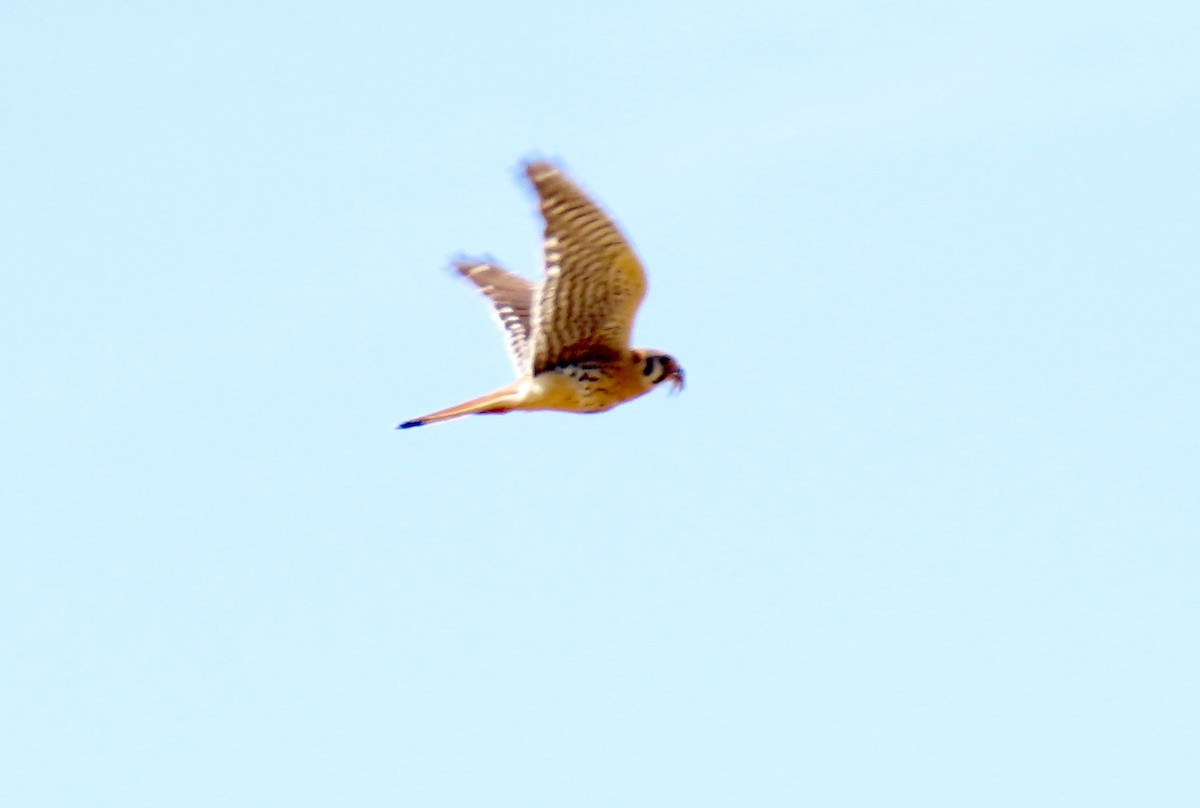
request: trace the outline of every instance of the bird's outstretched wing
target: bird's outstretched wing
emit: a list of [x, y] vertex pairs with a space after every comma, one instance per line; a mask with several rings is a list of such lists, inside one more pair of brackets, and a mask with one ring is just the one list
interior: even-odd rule
[[531, 337], [531, 319], [537, 285], [521, 277], [488, 262], [464, 260], [454, 263], [454, 269], [461, 275], [476, 284], [491, 304], [496, 318], [507, 337], [506, 343], [510, 359], [519, 378], [530, 373]]
[[526, 165], [526, 172], [539, 197], [541, 213], [545, 221], [544, 252], [546, 278], [536, 296], [532, 316], [532, 373], [537, 373], [554, 366], [586, 359], [610, 359], [628, 350], [634, 318], [646, 291], [645, 273], [635, 253], [611, 219], [558, 169], [542, 161]]

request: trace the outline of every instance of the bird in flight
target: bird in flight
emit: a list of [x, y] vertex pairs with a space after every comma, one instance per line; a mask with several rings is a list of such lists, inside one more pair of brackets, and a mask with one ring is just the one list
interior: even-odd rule
[[678, 391], [684, 387], [684, 371], [673, 357], [661, 351], [629, 347], [633, 322], [646, 290], [645, 273], [635, 253], [611, 219], [560, 170], [546, 162], [532, 162], [524, 170], [536, 192], [545, 226], [543, 243], [545, 279], [539, 285], [487, 261], [457, 261], [454, 269], [475, 284], [489, 301], [507, 339], [507, 348], [518, 378], [513, 383], [481, 397], [398, 424], [400, 430], [474, 414], [498, 414], [518, 410], [551, 410], [585, 413], [601, 412], [643, 395], [666, 380]]

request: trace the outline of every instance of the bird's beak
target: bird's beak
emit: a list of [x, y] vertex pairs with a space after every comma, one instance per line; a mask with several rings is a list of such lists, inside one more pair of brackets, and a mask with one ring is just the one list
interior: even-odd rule
[[671, 394], [679, 394], [685, 388], [685, 375], [682, 368], [676, 367], [674, 371], [668, 377], [672, 384]]

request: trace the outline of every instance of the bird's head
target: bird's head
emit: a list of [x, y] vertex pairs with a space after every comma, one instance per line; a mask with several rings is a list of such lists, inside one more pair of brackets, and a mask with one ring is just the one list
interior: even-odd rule
[[646, 382], [648, 387], [654, 387], [665, 381], [670, 381], [673, 386], [673, 392], [682, 391], [685, 385], [685, 377], [684, 370], [672, 356], [661, 351], [649, 350], [644, 350], [636, 352], [641, 368], [641, 373]]

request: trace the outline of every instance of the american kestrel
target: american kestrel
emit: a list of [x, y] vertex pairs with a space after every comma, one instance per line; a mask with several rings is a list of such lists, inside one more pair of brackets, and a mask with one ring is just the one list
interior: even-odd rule
[[633, 321], [646, 290], [645, 274], [639, 260], [612, 220], [558, 169], [544, 162], [533, 162], [524, 169], [538, 196], [541, 214], [545, 221], [544, 248], [545, 280], [538, 285], [486, 261], [460, 261], [454, 266], [457, 272], [477, 285], [488, 299], [507, 338], [508, 351], [518, 377], [515, 382], [479, 398], [403, 422], [396, 428], [405, 429], [472, 414], [496, 414], [519, 410], [553, 410], [584, 413], [601, 412], [645, 394], [666, 380], [678, 391], [684, 387], [684, 372], [674, 358], [662, 351], [630, 348]]

